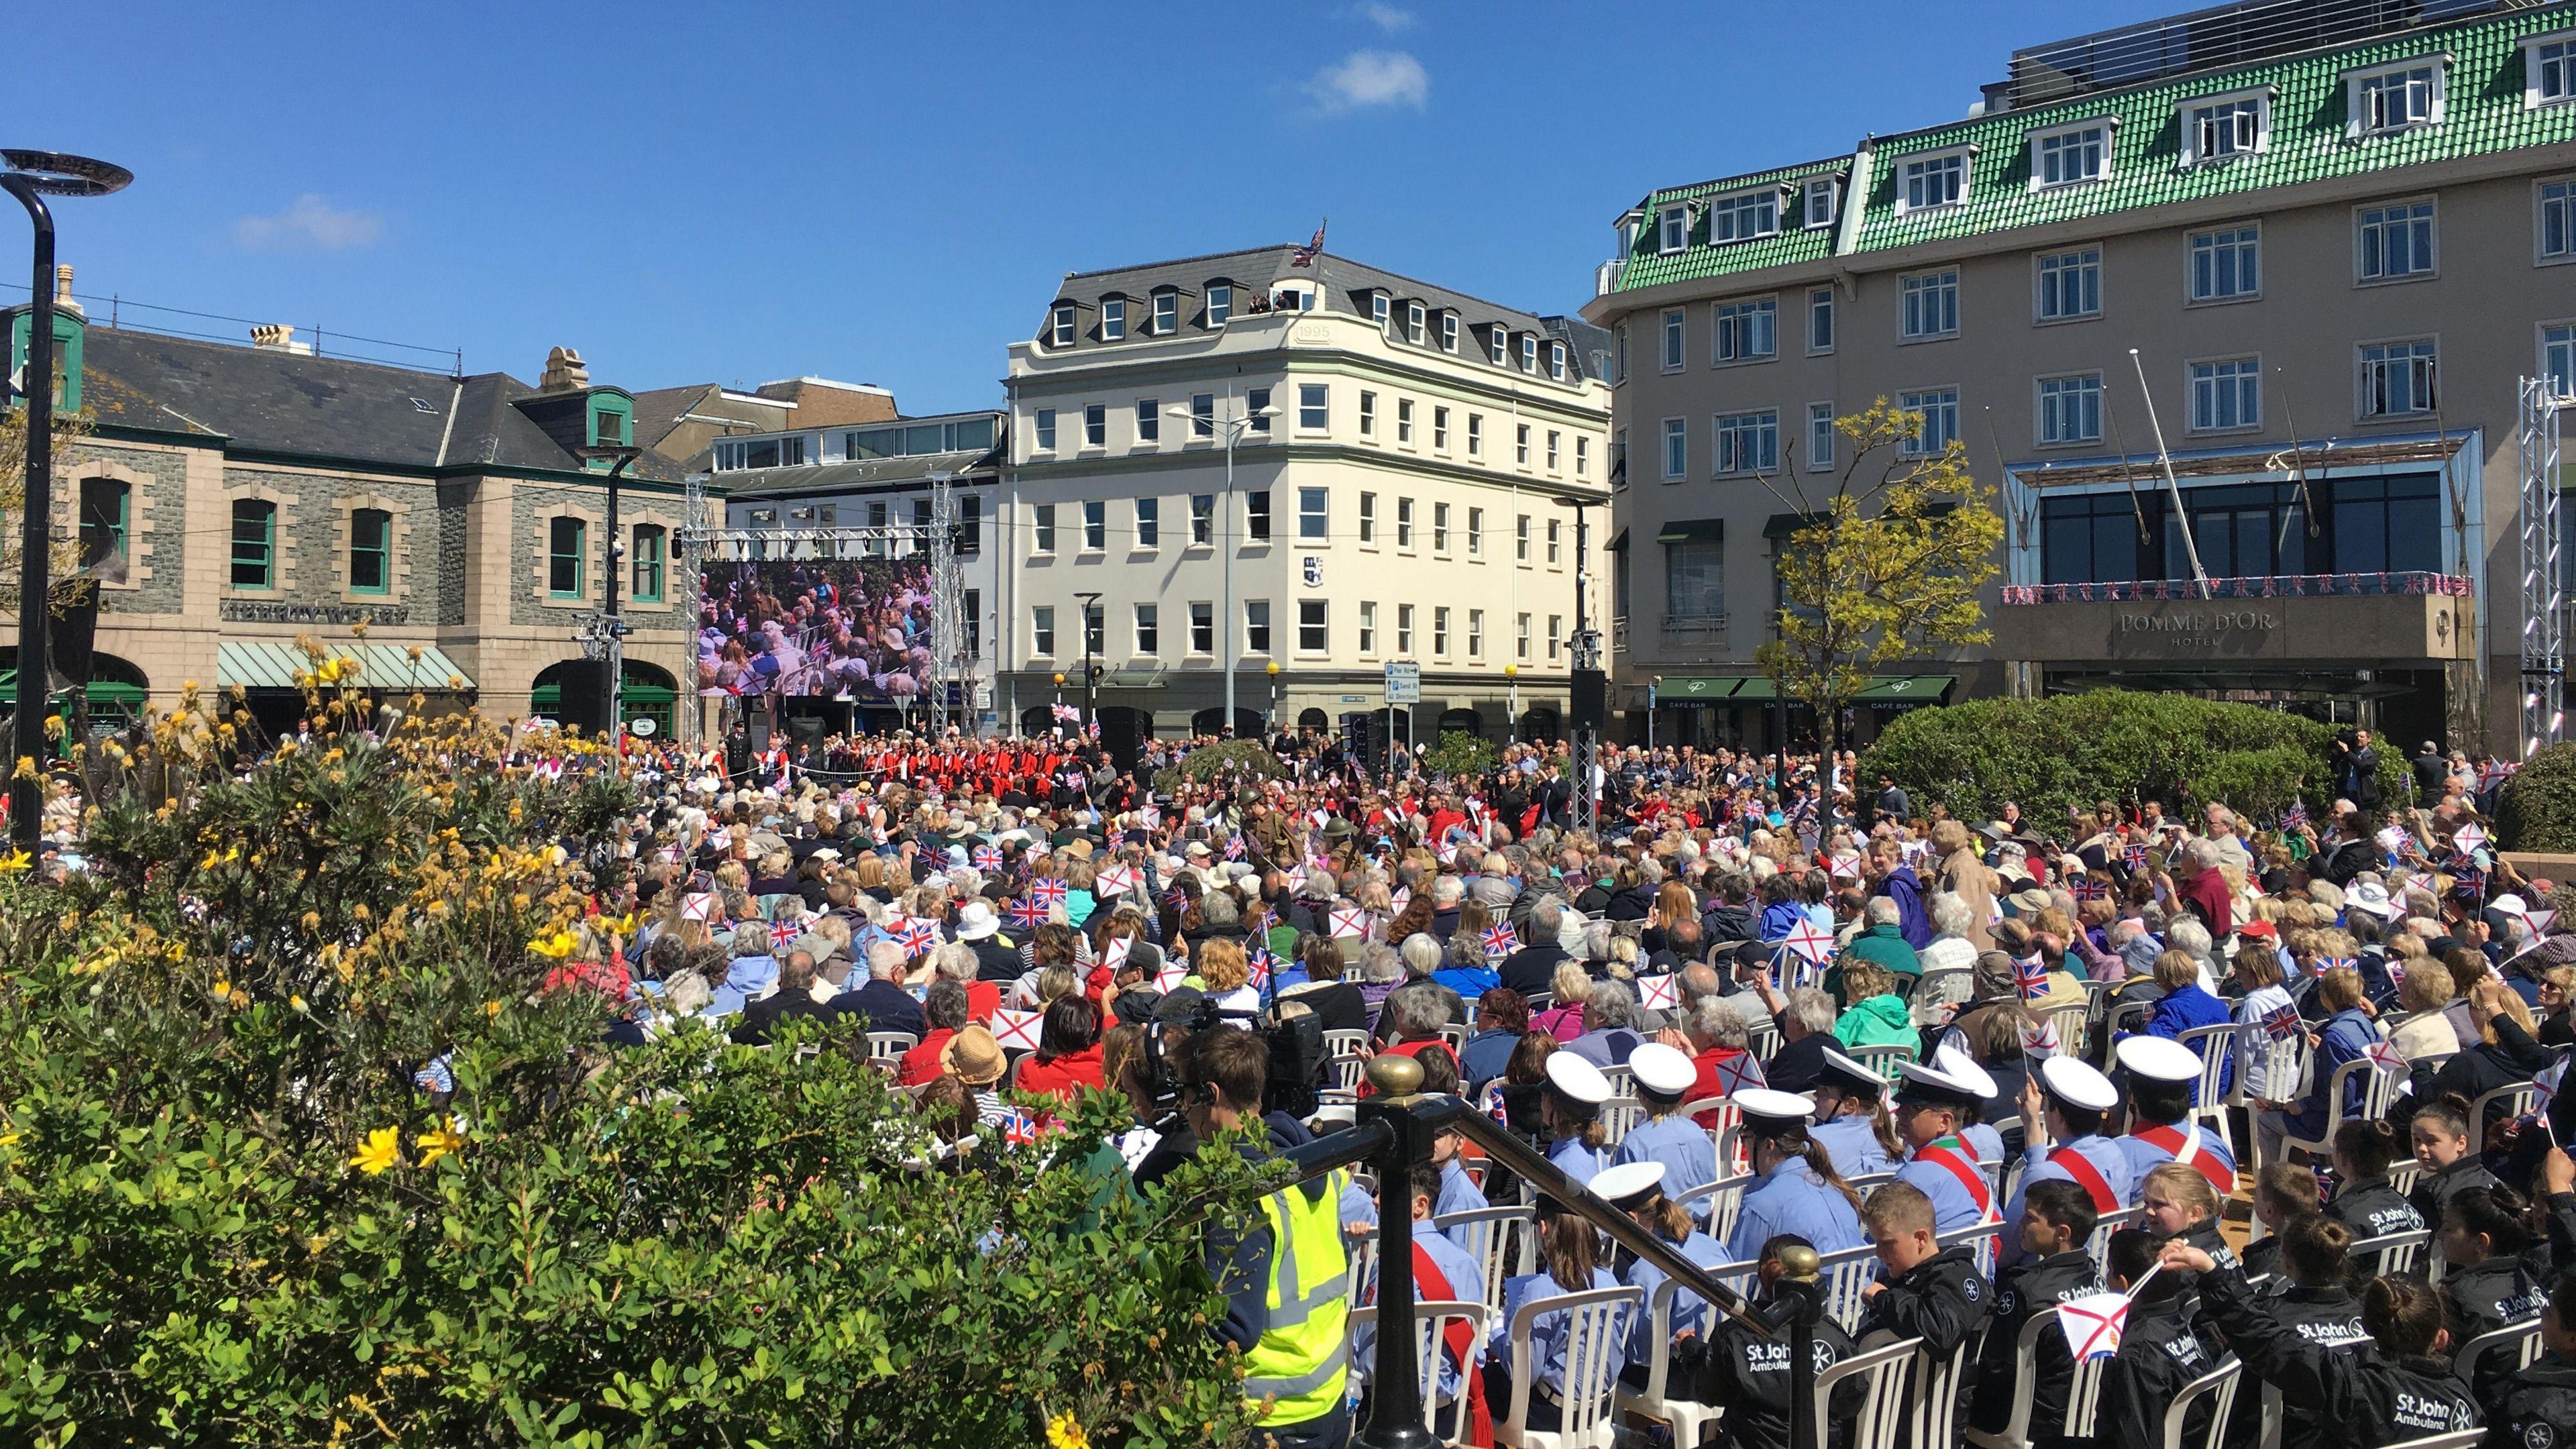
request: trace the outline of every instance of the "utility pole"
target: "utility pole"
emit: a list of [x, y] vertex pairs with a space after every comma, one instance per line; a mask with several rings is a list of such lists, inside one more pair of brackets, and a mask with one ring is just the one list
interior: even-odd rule
[[626, 731], [622, 713], [623, 639], [627, 630], [622, 619], [621, 571], [624, 554], [620, 518], [620, 479], [643, 452], [636, 446], [604, 443], [575, 449], [586, 462], [606, 462], [610, 465], [605, 481], [605, 544], [604, 613], [597, 632], [607, 670], [607, 727], [622, 758]]

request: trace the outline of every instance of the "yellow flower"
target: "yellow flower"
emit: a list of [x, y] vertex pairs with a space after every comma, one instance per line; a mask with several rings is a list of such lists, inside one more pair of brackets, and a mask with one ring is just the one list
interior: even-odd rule
[[1052, 1417], [1046, 1425], [1046, 1436], [1051, 1449], [1090, 1449], [1087, 1434], [1069, 1409]]
[[12, 874], [30, 869], [31, 861], [30, 853], [22, 849], [0, 858], [0, 874]]
[[419, 1166], [429, 1168], [444, 1156], [461, 1151], [467, 1140], [464, 1135], [456, 1131], [453, 1117], [447, 1117], [438, 1129], [418, 1134], [415, 1140], [419, 1153]]
[[227, 980], [219, 979], [212, 983], [211, 994], [218, 998], [229, 999], [231, 992], [231, 986]]
[[33, 756], [20, 756], [13, 775], [17, 779], [34, 779], [38, 778], [35, 762]]
[[299, 994], [292, 994], [288, 1002], [290, 1009], [298, 1013], [306, 1013], [309, 1009], [306, 1000]]
[[535, 954], [557, 960], [565, 959], [578, 948], [578, 938], [569, 931], [558, 930], [549, 935], [538, 937], [529, 942], [529, 949]]
[[389, 1126], [373, 1131], [347, 1164], [370, 1175], [380, 1175], [388, 1169], [402, 1164], [399, 1148], [399, 1128]]
[[484, 1009], [487, 1019], [497, 1019], [502, 1009], [502, 1003], [498, 1000], [491, 1000], [484, 1003]]

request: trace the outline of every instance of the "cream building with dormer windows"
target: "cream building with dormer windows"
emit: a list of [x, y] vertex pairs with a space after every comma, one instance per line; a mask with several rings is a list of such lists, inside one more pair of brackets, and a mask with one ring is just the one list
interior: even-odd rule
[[1215, 730], [1222, 721], [1226, 654], [1235, 658], [1237, 728], [1342, 729], [1349, 714], [1385, 715], [1382, 681], [1389, 660], [1420, 664], [1423, 701], [1394, 722], [1426, 745], [1443, 729], [1468, 729], [1495, 741], [1561, 732], [1577, 615], [1578, 517], [1591, 529], [1588, 617], [1599, 628], [1605, 592], [1598, 577], [1610, 469], [1606, 335], [1578, 320], [1520, 312], [1326, 254], [1295, 266], [1298, 249], [1283, 246], [1066, 276], [1032, 339], [1010, 347], [1008, 455], [999, 517], [998, 683], [1005, 720], [1043, 730], [1056, 699], [1080, 703], [1086, 659], [1099, 668], [1095, 699], [1109, 744]]

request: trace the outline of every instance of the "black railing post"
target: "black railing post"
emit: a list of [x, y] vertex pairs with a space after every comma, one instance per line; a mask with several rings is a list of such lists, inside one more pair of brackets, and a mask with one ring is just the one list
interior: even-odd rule
[[1822, 1449], [1813, 1395], [1815, 1329], [1822, 1315], [1819, 1257], [1813, 1248], [1793, 1247], [1781, 1251], [1782, 1271], [1774, 1286], [1774, 1321], [1785, 1315], [1790, 1359], [1790, 1398], [1788, 1420], [1790, 1449]]
[[1381, 1123], [1389, 1130], [1376, 1159], [1379, 1219], [1375, 1357], [1368, 1422], [1354, 1441], [1358, 1449], [1430, 1449], [1438, 1443], [1423, 1419], [1413, 1268], [1411, 1168], [1429, 1156], [1432, 1128], [1418, 1112], [1422, 1069], [1410, 1056], [1383, 1054], [1370, 1061], [1368, 1074], [1374, 1094], [1358, 1106], [1363, 1122]]

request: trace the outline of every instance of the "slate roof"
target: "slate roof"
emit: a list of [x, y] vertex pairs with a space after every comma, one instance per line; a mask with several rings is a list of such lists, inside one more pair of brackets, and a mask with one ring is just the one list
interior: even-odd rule
[[[2217, 196], [2241, 193], [2576, 140], [2576, 104], [2525, 108], [2521, 38], [2576, 27], [2576, 4], [2560, 3], [2498, 12], [2248, 65], [2199, 72], [1874, 139], [1871, 182], [1853, 251], [1865, 253]], [[1677, 255], [1657, 256], [1653, 211], [1674, 200], [1703, 198], [1844, 168], [1850, 158], [1659, 190], [1641, 203], [1649, 215], [1616, 286], [1620, 291], [1823, 259], [1831, 254], [1832, 229], [1801, 230], [1755, 241], [1708, 245], [1704, 218], [1694, 215], [1692, 245]], [[2348, 140], [2345, 71], [2446, 53], [2451, 55], [2442, 122], [2388, 135]], [[2184, 100], [2265, 86], [2274, 87], [2268, 149], [2225, 161], [2181, 168], [2179, 108]], [[2031, 192], [2029, 134], [2099, 117], [2117, 117], [2108, 179]], [[1978, 148], [1961, 204], [1899, 215], [1894, 204], [1905, 158], [1964, 145]]]
[[[1142, 302], [1167, 286], [1182, 293], [1181, 327], [1184, 332], [1200, 327], [1199, 305], [1207, 284], [1226, 281], [1239, 289], [1232, 306], [1235, 316], [1250, 315], [1252, 299], [1266, 299], [1274, 284], [1291, 279], [1316, 282], [1322, 310], [1367, 317], [1361, 295], [1380, 290], [1390, 293], [1399, 325], [1407, 302], [1420, 301], [1435, 315], [1444, 310], [1458, 313], [1464, 330], [1457, 356], [1482, 361], [1481, 328], [1499, 324], [1511, 332], [1553, 337], [1543, 317], [1325, 252], [1309, 268], [1290, 267], [1294, 246], [1280, 245], [1141, 265], [1067, 274], [1049, 295], [1049, 313], [1056, 302], [1074, 302], [1086, 308], [1076, 351], [1107, 351], [1156, 338], [1139, 330], [1151, 313], [1131, 306], [1126, 341], [1102, 342], [1091, 335], [1099, 300], [1118, 295]], [[1569, 346], [1569, 380], [1585, 375], [1583, 349]], [[1426, 331], [1426, 347], [1439, 350], [1437, 322]], [[1041, 317], [1034, 335], [1046, 339], [1050, 317]], [[1517, 357], [1508, 370], [1518, 372]]]
[[[477, 374], [461, 379], [433, 372], [92, 325], [85, 336], [84, 395], [100, 426], [196, 435], [237, 450], [377, 464], [398, 469], [469, 471], [478, 465], [574, 472], [584, 464], [512, 404], [537, 392], [506, 373]], [[629, 476], [677, 482], [680, 473], [670, 461], [648, 451], [629, 469]]]
[[720, 478], [733, 499], [896, 488], [926, 482], [932, 472], [944, 472], [961, 475], [996, 467], [1000, 450], [996, 447], [970, 450], [869, 459], [828, 464], [727, 471]]
[[721, 392], [720, 384], [708, 383], [639, 391], [633, 394], [632, 441], [639, 446], [655, 449], [678, 424], [681, 416], [696, 409], [700, 402]]

